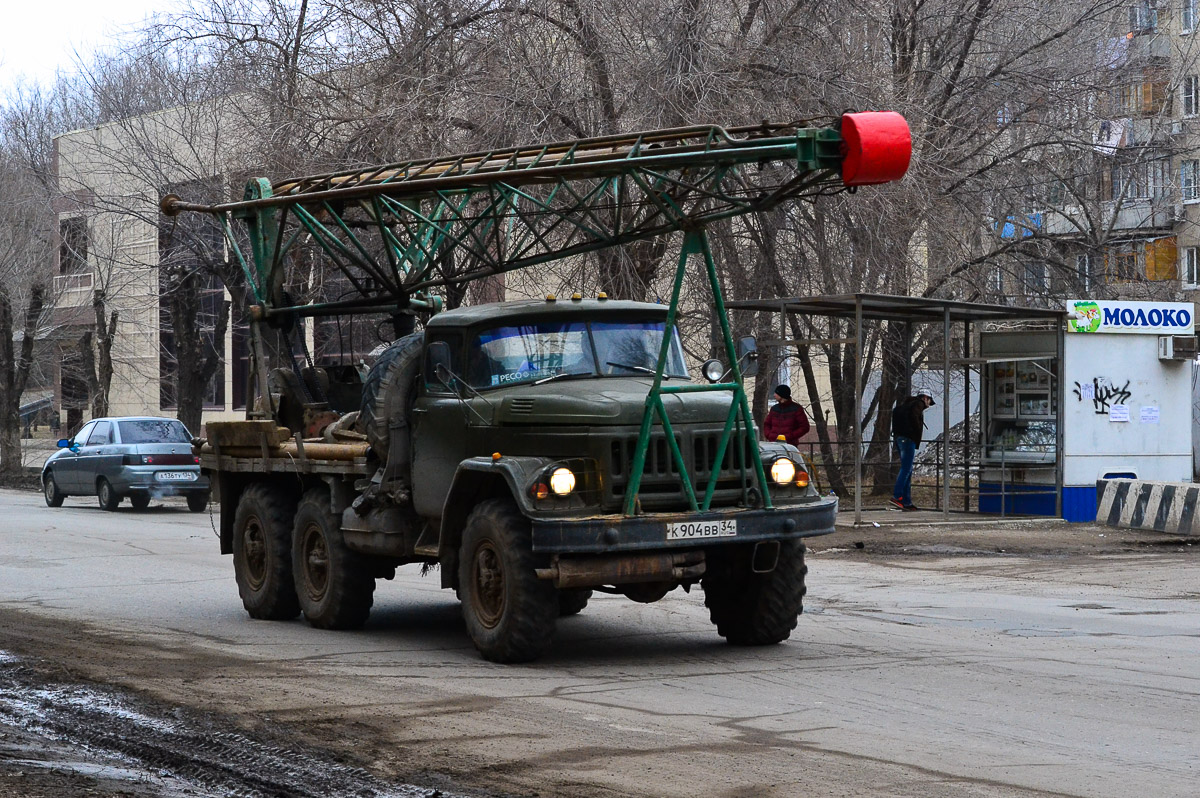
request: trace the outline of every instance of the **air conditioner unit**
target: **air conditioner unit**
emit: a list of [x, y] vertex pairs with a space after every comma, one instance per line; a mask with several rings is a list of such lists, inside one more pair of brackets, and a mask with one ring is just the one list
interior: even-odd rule
[[1176, 120], [1171, 122], [1170, 131], [1171, 135], [1181, 135], [1183, 132], [1183, 125], [1182, 121]]
[[1197, 336], [1159, 336], [1159, 360], [1194, 360], [1198, 355]]

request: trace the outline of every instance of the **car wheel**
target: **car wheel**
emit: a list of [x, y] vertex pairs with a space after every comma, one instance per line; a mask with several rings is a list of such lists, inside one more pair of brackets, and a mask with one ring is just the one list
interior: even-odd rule
[[52, 473], [47, 472], [44, 477], [44, 496], [47, 506], [54, 508], [61, 506], [66, 496], [59, 489]]
[[119, 506], [121, 502], [121, 498], [113, 488], [107, 479], [101, 478], [98, 483], [97, 488], [97, 497], [100, 508], [107, 511], [115, 511]]
[[130, 501], [134, 510], [142, 511], [148, 507], [151, 501], [151, 497], [148, 495], [143, 495], [135, 494], [130, 496]]
[[208, 492], [202, 493], [189, 493], [186, 498], [188, 509], [195, 513], [202, 512], [206, 510], [210, 500], [210, 496]]

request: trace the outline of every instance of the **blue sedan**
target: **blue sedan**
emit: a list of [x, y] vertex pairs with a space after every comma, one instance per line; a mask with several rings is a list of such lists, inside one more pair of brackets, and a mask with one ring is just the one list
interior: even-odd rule
[[200, 473], [199, 458], [193, 455], [190, 432], [177, 419], [153, 417], [96, 418], [89, 422], [72, 438], [58, 441], [59, 450], [47, 459], [41, 474], [43, 493], [48, 507], [59, 507], [69, 495], [96, 495], [102, 510], [115, 510], [127, 496], [133, 507], [140, 510], [148, 506], [152, 498], [173, 495], [185, 495], [190, 511], [201, 512], [207, 507], [210, 495], [209, 479]]

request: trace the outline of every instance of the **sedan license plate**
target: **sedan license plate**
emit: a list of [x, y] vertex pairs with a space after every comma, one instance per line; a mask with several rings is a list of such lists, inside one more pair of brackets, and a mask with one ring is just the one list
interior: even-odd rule
[[671, 523], [667, 524], [667, 540], [685, 540], [724, 537], [732, 537], [737, 535], [737, 520], [722, 519], [689, 522]]
[[159, 481], [194, 481], [198, 478], [194, 472], [182, 471], [161, 471], [155, 473], [155, 479]]

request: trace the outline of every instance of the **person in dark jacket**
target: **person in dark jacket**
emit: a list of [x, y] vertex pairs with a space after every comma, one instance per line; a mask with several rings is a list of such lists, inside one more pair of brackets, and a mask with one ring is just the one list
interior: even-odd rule
[[776, 403], [768, 412], [764, 425], [764, 436], [766, 440], [773, 441], [778, 440], [781, 435], [787, 443], [798, 447], [800, 439], [810, 430], [810, 425], [803, 407], [792, 401], [790, 388], [786, 385], [779, 385], [775, 390]]
[[936, 403], [927, 390], [920, 390], [917, 394], [897, 403], [892, 413], [892, 431], [895, 445], [899, 453], [900, 461], [900, 470], [897, 476], [891, 503], [902, 510], [917, 510], [911, 499], [911, 480], [915, 453], [920, 444], [924, 427], [923, 412]]

